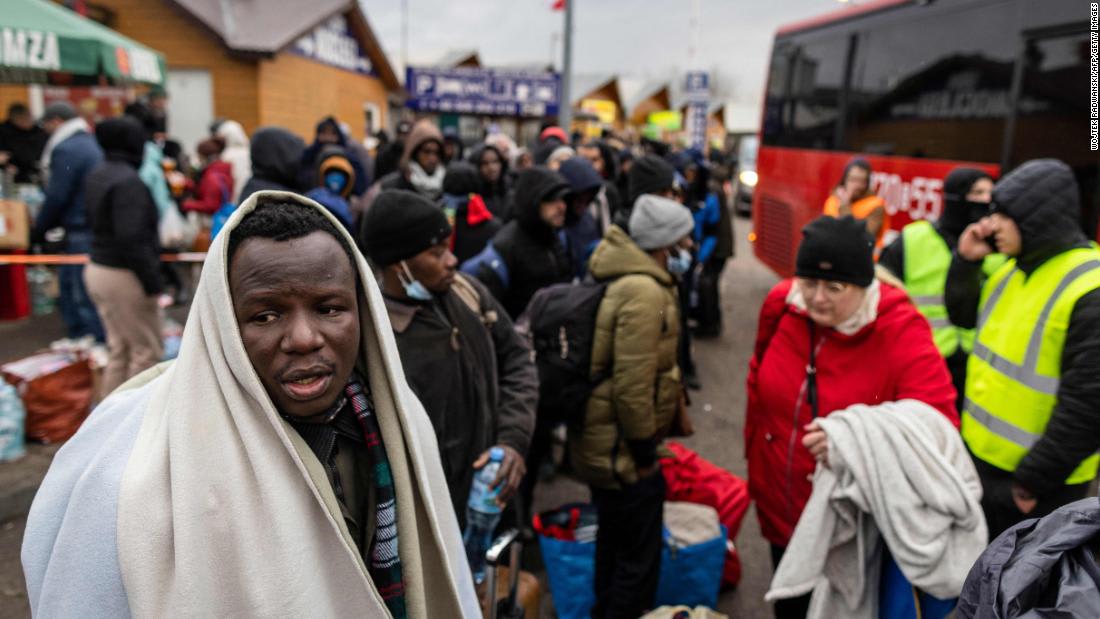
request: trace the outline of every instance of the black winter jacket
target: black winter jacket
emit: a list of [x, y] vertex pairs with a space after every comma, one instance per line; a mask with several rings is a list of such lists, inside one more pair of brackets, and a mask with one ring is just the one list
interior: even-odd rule
[[88, 216], [93, 235], [90, 256], [91, 261], [99, 265], [130, 270], [135, 274], [147, 295], [159, 294], [163, 288], [160, 272], [158, 228], [158, 211], [149, 190], [139, 177], [137, 170], [141, 163], [144, 147], [144, 130], [138, 122], [127, 117], [103, 121], [96, 129], [97, 139], [106, 152], [106, 160], [98, 164], [87, 176], [84, 190]]
[[[1062, 374], [1055, 408], [1043, 435], [1019, 464], [1013, 475], [1023, 487], [1040, 496], [1060, 486], [1079, 463], [1100, 448], [1100, 350], [1100, 289], [1080, 297], [1071, 313], [1061, 364]], [[1065, 164], [1055, 160], [1045, 159], [1027, 163], [1003, 178], [994, 188], [994, 201], [999, 211], [1014, 219], [1021, 231], [1022, 249], [1016, 265], [1028, 276], [1047, 260], [1068, 250], [1088, 246], [1088, 241], [1079, 226], [1079, 193], [1072, 171]], [[949, 272], [945, 299], [951, 323], [964, 328], [975, 328], [981, 291], [984, 281], [981, 262], [969, 262], [955, 252]]]
[[1066, 505], [1042, 519], [1025, 521], [1002, 534], [985, 550], [968, 575], [958, 602], [957, 615], [963, 619], [1005, 619], [1019, 617], [1100, 617], [1100, 562], [1096, 559], [1100, 546], [1100, 503], [1095, 496]]
[[253, 174], [242, 190], [238, 200], [241, 204], [252, 194], [258, 191], [265, 190], [298, 191], [298, 177], [299, 167], [305, 145], [302, 139], [286, 130], [278, 127], [266, 127], [260, 129], [253, 135], [250, 146], [252, 169]]
[[461, 523], [465, 517], [465, 507], [474, 473], [471, 465], [482, 452], [494, 445], [503, 444], [513, 448], [522, 455], [526, 454], [535, 422], [535, 411], [538, 395], [538, 377], [527, 342], [518, 335], [502, 307], [480, 283], [469, 277], [466, 282], [477, 291], [480, 311], [476, 312], [452, 290], [430, 302], [400, 301], [387, 297], [386, 302], [398, 348], [410, 386], [423, 404], [435, 430], [444, 472], [454, 507]]
[[568, 189], [568, 183], [557, 173], [542, 167], [522, 171], [517, 180], [515, 191], [514, 217], [493, 238], [492, 244], [502, 258], [509, 275], [510, 284], [506, 289], [491, 269], [482, 269], [477, 276], [503, 305], [513, 319], [518, 317], [538, 290], [557, 283], [566, 283], [572, 279], [574, 271], [569, 251], [558, 232], [541, 220], [539, 212], [541, 202], [549, 196]]

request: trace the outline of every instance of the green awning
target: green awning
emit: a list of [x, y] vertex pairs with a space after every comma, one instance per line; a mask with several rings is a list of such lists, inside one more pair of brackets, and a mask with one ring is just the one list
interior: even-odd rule
[[163, 86], [166, 73], [166, 65], [162, 55], [100, 24], [48, 0], [1, 0], [4, 7], [0, 10], [0, 82], [15, 83], [49, 83], [51, 73], [66, 73], [82, 78], [108, 77], [114, 83], [140, 83]]

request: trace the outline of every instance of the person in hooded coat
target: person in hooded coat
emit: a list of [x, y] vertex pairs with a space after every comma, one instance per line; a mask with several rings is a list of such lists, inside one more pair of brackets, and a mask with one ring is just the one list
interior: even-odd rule
[[[982, 502], [992, 537], [1025, 518], [1040, 517], [1085, 495], [1100, 466], [1100, 379], [1100, 252], [1080, 229], [1080, 194], [1072, 170], [1060, 160], [1042, 159], [1026, 162], [999, 180], [993, 190], [992, 214], [967, 227], [961, 235], [948, 272], [945, 299], [950, 320], [960, 328], [977, 328], [975, 346], [968, 365], [962, 432], [985, 488]], [[990, 277], [984, 276], [983, 261], [996, 250], [1010, 258]]]
[[334, 116], [328, 116], [318, 123], [315, 130], [315, 139], [305, 150], [302, 154], [298, 182], [298, 186], [302, 188], [312, 188], [318, 186], [318, 168], [322, 151], [327, 147], [335, 145], [343, 149], [348, 160], [354, 170], [355, 181], [351, 189], [351, 195], [362, 195], [367, 192], [370, 180], [362, 163], [353, 149], [349, 148], [349, 142], [338, 121]]
[[351, 212], [348, 202], [355, 183], [355, 169], [344, 149], [334, 144], [323, 148], [318, 157], [318, 169], [315, 177], [319, 185], [307, 191], [306, 196], [316, 201], [327, 209], [350, 231], [354, 231]]
[[443, 128], [442, 133], [444, 141], [444, 149], [442, 155], [443, 164], [448, 165], [456, 161], [460, 161], [464, 159], [464, 146], [460, 136], [456, 127], [452, 126]]
[[480, 616], [479, 605], [443, 474], [432, 423], [407, 383], [379, 287], [353, 239], [322, 206], [294, 193], [267, 191], [255, 194], [235, 211], [208, 253], [177, 359], [142, 373], [104, 399], [54, 459], [30, 509], [21, 557], [31, 609], [37, 617], [384, 617], [422, 619]]
[[617, 155], [615, 149], [604, 140], [595, 140], [581, 146], [577, 149], [578, 155], [587, 158], [604, 181], [604, 188], [601, 199], [607, 203], [607, 208], [613, 213], [617, 212], [622, 206], [623, 198], [618, 189], [618, 182], [621, 171]]
[[213, 132], [215, 136], [223, 140], [225, 146], [219, 158], [228, 163], [232, 169], [233, 185], [232, 194], [229, 199], [235, 204], [239, 203], [242, 199], [240, 195], [252, 174], [252, 168], [249, 138], [243, 128], [238, 122], [231, 120], [221, 121]]
[[443, 188], [444, 212], [452, 224], [454, 231], [451, 242], [451, 250], [460, 264], [475, 256], [483, 250], [503, 225], [502, 221], [494, 216], [480, 194], [482, 184], [480, 176], [473, 164], [463, 161], [457, 161], [448, 166]]
[[[973, 168], [955, 168], [944, 180], [944, 210], [937, 222], [919, 221], [908, 224], [897, 238], [881, 252], [878, 263], [902, 281], [922, 314], [930, 321], [937, 346], [947, 362], [958, 395], [957, 408], [962, 409], [966, 378], [966, 366], [973, 343], [973, 330], [961, 329], [949, 322], [944, 297], [951, 257], [965, 228], [988, 214], [994, 182], [986, 172]], [[996, 254], [985, 258], [983, 268], [988, 276], [1005, 261], [1002, 255]]]
[[610, 212], [605, 208], [606, 202], [597, 200], [603, 185], [603, 181], [589, 161], [583, 157], [574, 157], [562, 163], [559, 172], [570, 183], [570, 193], [566, 196], [567, 210], [564, 231], [567, 238], [576, 277], [582, 278], [587, 271], [587, 260], [610, 226]]
[[513, 319], [518, 318], [537, 291], [552, 284], [569, 282], [574, 272], [568, 248], [560, 232], [565, 223], [566, 209], [564, 199], [570, 190], [568, 182], [559, 174], [543, 167], [536, 167], [519, 174], [515, 189], [514, 219], [505, 224], [482, 253], [462, 265], [463, 272], [476, 276], [504, 306]]
[[433, 201], [441, 201], [446, 170], [442, 162], [444, 143], [441, 132], [433, 121], [424, 119], [415, 124], [407, 137], [403, 140], [404, 148], [398, 169], [379, 179], [367, 194], [364, 201], [364, 211], [369, 210], [370, 205], [381, 191], [398, 189], [416, 192]]
[[297, 191], [299, 166], [305, 146], [303, 139], [280, 127], [265, 127], [255, 131], [250, 145], [251, 153], [252, 175], [241, 191], [238, 203], [242, 203], [255, 192], [265, 190]]
[[512, 199], [512, 194], [509, 182], [509, 167], [508, 162], [503, 153], [495, 146], [488, 144], [480, 144], [471, 150], [468, 160], [477, 168], [481, 185], [478, 192], [494, 217], [505, 221], [511, 217], [508, 212]]
[[163, 290], [158, 241], [158, 213], [151, 194], [137, 172], [143, 158], [145, 134], [141, 123], [129, 117], [104, 120], [96, 128], [96, 138], [107, 157], [89, 173], [85, 185], [85, 197], [93, 236], [89, 263], [84, 271], [85, 284], [105, 326], [108, 349], [108, 360], [103, 377], [102, 390], [106, 395], [127, 380], [159, 362], [163, 353], [161, 334], [161, 312], [157, 299]]

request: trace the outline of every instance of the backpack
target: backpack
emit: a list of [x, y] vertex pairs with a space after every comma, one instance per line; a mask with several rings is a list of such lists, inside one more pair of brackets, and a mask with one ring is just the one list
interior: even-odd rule
[[564, 422], [571, 427], [578, 427], [583, 423], [588, 399], [593, 389], [610, 375], [610, 369], [594, 379], [591, 375], [591, 357], [596, 326], [596, 316], [610, 281], [599, 282], [590, 278], [578, 283], [556, 284], [540, 290], [533, 297], [519, 322], [526, 325], [535, 354], [540, 383], [538, 415], [544, 415], [553, 422]]

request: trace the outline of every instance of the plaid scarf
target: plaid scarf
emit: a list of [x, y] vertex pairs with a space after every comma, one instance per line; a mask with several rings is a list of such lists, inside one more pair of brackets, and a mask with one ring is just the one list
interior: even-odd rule
[[370, 560], [368, 571], [378, 591], [394, 619], [403, 619], [407, 617], [402, 570], [399, 554], [396, 509], [396, 496], [392, 473], [375, 414], [368, 394], [359, 380], [354, 376], [345, 387], [345, 394], [351, 403], [356, 417], [363, 431], [370, 460], [374, 468], [376, 499], [375, 511], [376, 529], [370, 548]]

